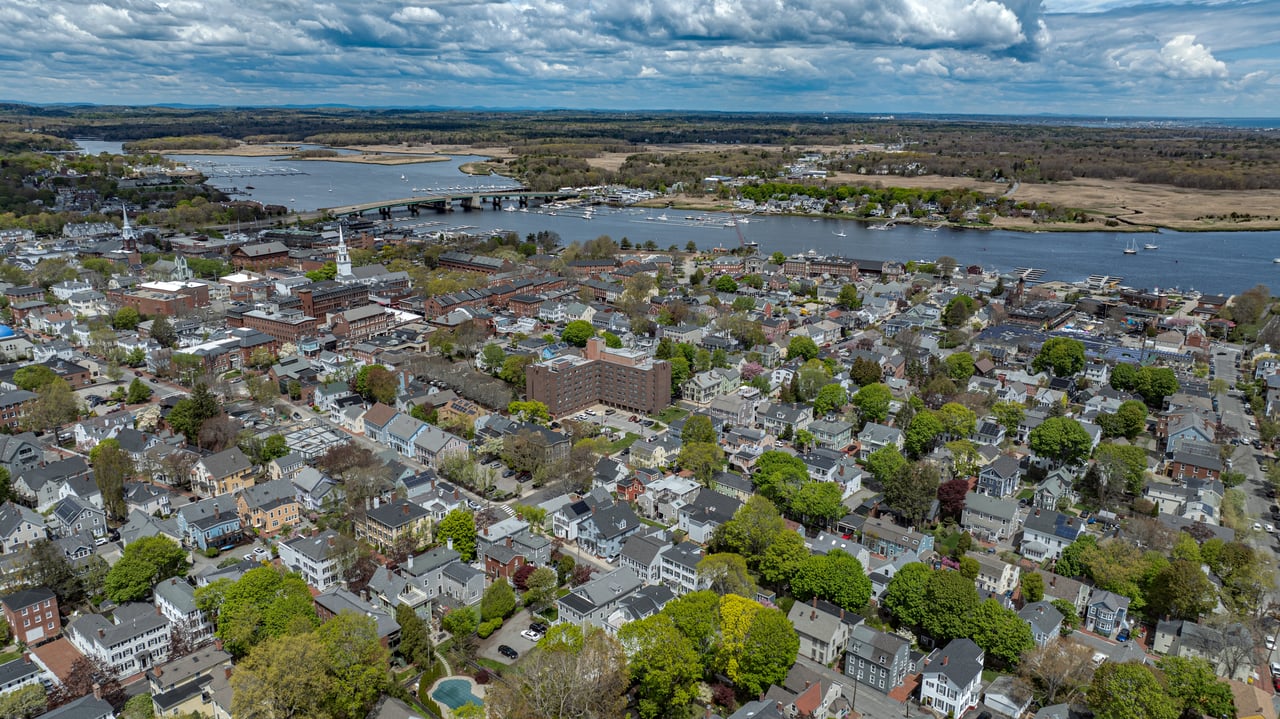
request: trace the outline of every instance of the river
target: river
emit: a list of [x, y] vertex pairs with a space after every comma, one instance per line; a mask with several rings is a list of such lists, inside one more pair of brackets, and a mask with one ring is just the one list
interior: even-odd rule
[[[1280, 254], [1280, 232], [1171, 232], [1131, 235], [1110, 232], [1042, 233], [942, 229], [935, 231], [908, 225], [878, 231], [856, 221], [804, 217], [754, 216], [738, 227], [746, 241], [758, 243], [762, 252], [838, 254], [865, 260], [932, 260], [948, 254], [961, 264], [1006, 271], [1021, 267], [1044, 269], [1044, 280], [1078, 281], [1095, 274], [1121, 277], [1124, 285], [1143, 288], [1177, 288], [1213, 294], [1234, 294], [1260, 283], [1280, 287], [1280, 265], [1271, 261]], [[175, 155], [170, 157], [213, 175], [209, 183], [223, 189], [240, 188], [240, 197], [303, 211], [326, 207], [408, 197], [448, 188], [512, 187], [517, 184], [505, 177], [471, 177], [458, 171], [461, 164], [484, 158], [456, 155], [447, 161], [392, 166], [281, 158], [196, 155]], [[588, 221], [581, 211], [539, 212], [458, 211], [441, 217], [426, 212], [414, 222], [439, 223], [439, 227], [511, 230], [523, 235], [544, 230], [556, 231], [566, 243], [607, 235], [637, 244], [652, 240], [661, 248], [695, 242], [702, 249], [738, 246], [738, 232], [723, 225], [728, 215], [696, 211], [599, 208]], [[120, 143], [80, 141], [88, 152], [120, 152]], [[1159, 248], [1125, 256], [1123, 250], [1129, 242], [1158, 244]], [[252, 175], [256, 172], [279, 172], [295, 169], [299, 174]], [[702, 222], [685, 217], [707, 217]]]

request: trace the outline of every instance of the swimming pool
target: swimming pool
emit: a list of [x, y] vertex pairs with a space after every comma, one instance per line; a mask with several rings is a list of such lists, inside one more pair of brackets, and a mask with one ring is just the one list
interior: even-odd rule
[[458, 678], [441, 680], [431, 694], [434, 700], [447, 706], [451, 709], [456, 709], [468, 703], [483, 705], [483, 700], [472, 693], [470, 680]]

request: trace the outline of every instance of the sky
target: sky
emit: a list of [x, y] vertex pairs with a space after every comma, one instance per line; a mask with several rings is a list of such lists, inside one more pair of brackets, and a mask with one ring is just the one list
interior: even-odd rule
[[0, 4], [0, 98], [35, 103], [277, 105], [344, 104], [359, 106], [541, 108], [899, 113], [1059, 114], [1200, 117], [1280, 117], [1280, 0], [782, 0], [433, 0], [415, 3], [375, 0], [6, 0]]

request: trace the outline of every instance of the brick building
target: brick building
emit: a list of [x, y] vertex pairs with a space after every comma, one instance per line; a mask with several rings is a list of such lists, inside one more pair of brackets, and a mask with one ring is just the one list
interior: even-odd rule
[[608, 349], [601, 338], [590, 338], [583, 357], [563, 356], [529, 366], [526, 371], [526, 390], [528, 398], [545, 403], [553, 416], [560, 416], [594, 404], [600, 403], [642, 413], [658, 413], [671, 403], [671, 365], [633, 350]]
[[368, 287], [360, 284], [345, 285], [334, 281], [324, 281], [296, 288], [293, 294], [300, 300], [302, 312], [325, 322], [329, 314], [360, 307], [370, 304]]
[[142, 314], [148, 316], [163, 315], [173, 317], [187, 314], [198, 308], [209, 306], [210, 299], [208, 287], [202, 283], [181, 281], [143, 283], [127, 291], [114, 291], [108, 293], [109, 299], [124, 306], [132, 307]]
[[267, 242], [258, 244], [245, 245], [235, 249], [231, 254], [231, 260], [234, 266], [240, 269], [249, 269], [259, 271], [288, 264], [290, 261], [289, 248], [280, 242]]
[[241, 312], [229, 310], [226, 316], [228, 327], [245, 327], [259, 331], [281, 342], [297, 343], [300, 339], [316, 335], [317, 324], [316, 318], [305, 314], [302, 310], [288, 309], [271, 312], [256, 310]]
[[0, 606], [10, 627], [14, 640], [29, 645], [37, 644], [57, 636], [61, 631], [61, 622], [56, 595], [48, 589], [41, 587], [16, 592], [0, 599]]
[[333, 334], [340, 339], [350, 343], [357, 343], [372, 337], [384, 334], [390, 330], [390, 316], [384, 308], [375, 304], [347, 310], [337, 313], [331, 316]]
[[16, 429], [20, 426], [27, 409], [38, 396], [34, 393], [26, 390], [18, 389], [10, 391], [0, 392], [0, 426]]

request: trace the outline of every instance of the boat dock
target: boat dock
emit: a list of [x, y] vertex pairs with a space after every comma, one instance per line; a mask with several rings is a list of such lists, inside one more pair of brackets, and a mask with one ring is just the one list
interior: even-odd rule
[[1121, 276], [1116, 276], [1097, 274], [1089, 276], [1085, 282], [1086, 287], [1093, 290], [1100, 290], [1117, 285], [1125, 279]]
[[1036, 284], [1041, 282], [1047, 270], [1040, 268], [1015, 267], [1011, 274], [1022, 279], [1028, 284]]

